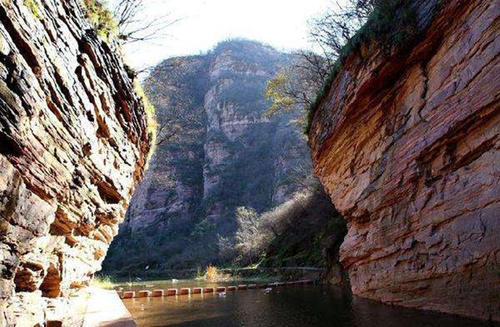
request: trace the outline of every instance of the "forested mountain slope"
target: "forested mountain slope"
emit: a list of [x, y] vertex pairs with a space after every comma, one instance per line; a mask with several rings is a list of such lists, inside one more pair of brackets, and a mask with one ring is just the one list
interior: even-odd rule
[[171, 131], [177, 125], [182, 127], [172, 131], [173, 136], [159, 145], [145, 179], [134, 196], [118, 238], [113, 244], [105, 265], [107, 271], [150, 265], [166, 268], [177, 268], [224, 262], [225, 251], [233, 245], [236, 226], [236, 208], [242, 206], [262, 212], [282, 203], [301, 187], [300, 182], [311, 172], [309, 154], [305, 140], [292, 114], [268, 118], [264, 113], [269, 107], [264, 95], [267, 82], [290, 59], [290, 55], [279, 52], [270, 47], [253, 41], [236, 40], [219, 43], [211, 52], [204, 55], [168, 59], [156, 67], [146, 81], [146, 90], [157, 109], [159, 123], [167, 125]]

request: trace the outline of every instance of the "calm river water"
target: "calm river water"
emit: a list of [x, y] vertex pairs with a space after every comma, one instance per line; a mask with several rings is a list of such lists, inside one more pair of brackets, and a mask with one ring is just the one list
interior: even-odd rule
[[139, 326], [214, 326], [287, 327], [330, 326], [341, 327], [345, 326], [410, 327], [432, 326], [447, 327], [473, 327], [494, 326], [489, 323], [448, 315], [390, 306], [354, 297], [334, 288], [315, 286], [293, 286], [275, 289], [267, 295], [261, 290], [249, 290], [230, 292], [224, 297], [212, 294], [156, 298], [148, 298], [123, 300]]

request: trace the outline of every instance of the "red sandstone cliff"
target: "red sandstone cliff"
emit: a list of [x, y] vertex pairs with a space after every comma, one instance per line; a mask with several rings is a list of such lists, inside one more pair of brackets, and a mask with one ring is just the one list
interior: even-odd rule
[[[351, 55], [314, 115], [309, 135], [315, 169], [337, 208], [348, 220], [348, 233], [341, 249], [341, 260], [349, 275], [354, 294], [394, 304], [472, 316], [500, 321], [500, 153], [500, 111], [499, 24], [500, 8], [497, 1], [443, 1], [439, 12], [422, 33], [420, 40], [411, 50], [386, 56], [374, 42], [364, 48], [361, 55]], [[420, 18], [427, 18], [428, 1], [414, 1]]]
[[88, 283], [95, 271], [99, 270], [109, 244], [116, 233], [136, 184], [142, 177], [146, 155], [149, 149], [149, 138], [143, 105], [135, 93], [122, 61], [113, 45], [100, 39], [86, 20], [78, 0], [48, 0], [31, 2], [20, 0], [0, 2], [0, 269], [0, 325], [44, 323], [48, 317], [46, 310], [59, 302], [48, 299], [64, 296]]

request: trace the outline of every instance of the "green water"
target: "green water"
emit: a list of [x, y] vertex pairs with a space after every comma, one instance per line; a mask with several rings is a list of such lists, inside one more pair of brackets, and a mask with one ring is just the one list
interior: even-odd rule
[[[398, 307], [394, 307], [355, 297], [335, 288], [315, 286], [292, 286], [274, 289], [270, 294], [266, 294], [261, 290], [249, 290], [230, 292], [224, 297], [212, 294], [156, 298], [147, 298], [124, 300], [126, 306], [139, 326], [227, 326], [284, 327], [329, 326], [341, 327], [345, 326], [418, 327], [423, 326], [456, 327], [471, 327], [494, 326], [490, 323], [455, 316]], [[178, 287], [191, 286], [186, 284]]]

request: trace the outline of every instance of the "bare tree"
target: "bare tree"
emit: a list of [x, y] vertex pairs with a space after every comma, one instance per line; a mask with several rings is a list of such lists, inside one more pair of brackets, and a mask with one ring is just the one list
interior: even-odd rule
[[[235, 260], [243, 264], [248, 264], [256, 261], [262, 258], [269, 249], [273, 242], [282, 239], [291, 233], [300, 234], [305, 231], [301, 228], [311, 228], [308, 224], [315, 224], [316, 221], [321, 222], [330, 220], [335, 214], [335, 210], [328, 195], [324, 191], [322, 186], [316, 178], [304, 188], [296, 192], [290, 199], [276, 207], [263, 213], [259, 214], [251, 208], [241, 207], [237, 208], [236, 213], [236, 217], [238, 228], [235, 234], [235, 243], [234, 247], [238, 255]], [[309, 217], [314, 217], [310, 223], [303, 221]]]
[[238, 207], [236, 211], [236, 218], [238, 226], [238, 229], [235, 235], [236, 242], [235, 247], [238, 252], [240, 257], [239, 260], [246, 262], [251, 262], [258, 258], [260, 253], [263, 252], [268, 242], [267, 240], [269, 235], [261, 229], [261, 220], [257, 212], [253, 208]]
[[148, 97], [153, 103], [157, 104], [156, 109], [158, 110], [157, 121], [157, 145], [170, 142], [174, 142], [181, 138], [185, 141], [193, 140], [199, 137], [199, 132], [203, 129], [204, 115], [203, 102], [205, 89], [209, 86], [202, 83], [202, 78], [189, 70], [189, 62], [181, 58], [176, 58], [163, 63], [152, 70], [149, 76], [144, 82], [145, 89], [148, 90]]
[[341, 5], [337, 3], [334, 7], [326, 11], [323, 15], [312, 20], [311, 24], [310, 37], [313, 42], [321, 49], [324, 58], [329, 61], [331, 66], [341, 53], [343, 48], [364, 23], [373, 9], [374, 4], [374, 0], [351, 0], [345, 5]]
[[166, 36], [165, 31], [168, 27], [178, 21], [170, 19], [169, 15], [164, 15], [148, 18], [144, 17], [145, 7], [143, 0], [117, 0], [112, 8], [113, 14], [117, 22], [119, 33], [119, 39], [127, 43], [156, 39], [161, 38]]
[[115, 0], [111, 5], [114, 18], [115, 18], [118, 28], [118, 38], [124, 42], [129, 43], [163, 38], [167, 36], [165, 32], [167, 28], [178, 21], [180, 19], [173, 19], [168, 15], [163, 15], [152, 17], [146, 17], [145, 12], [145, 0]]
[[157, 140], [156, 144], [161, 145], [162, 143], [172, 141], [176, 139], [186, 128], [191, 127], [195, 124], [199, 124], [199, 119], [193, 115], [187, 114], [181, 109], [177, 106], [173, 106], [169, 111], [165, 117], [162, 117], [161, 121], [158, 122], [157, 135]]

